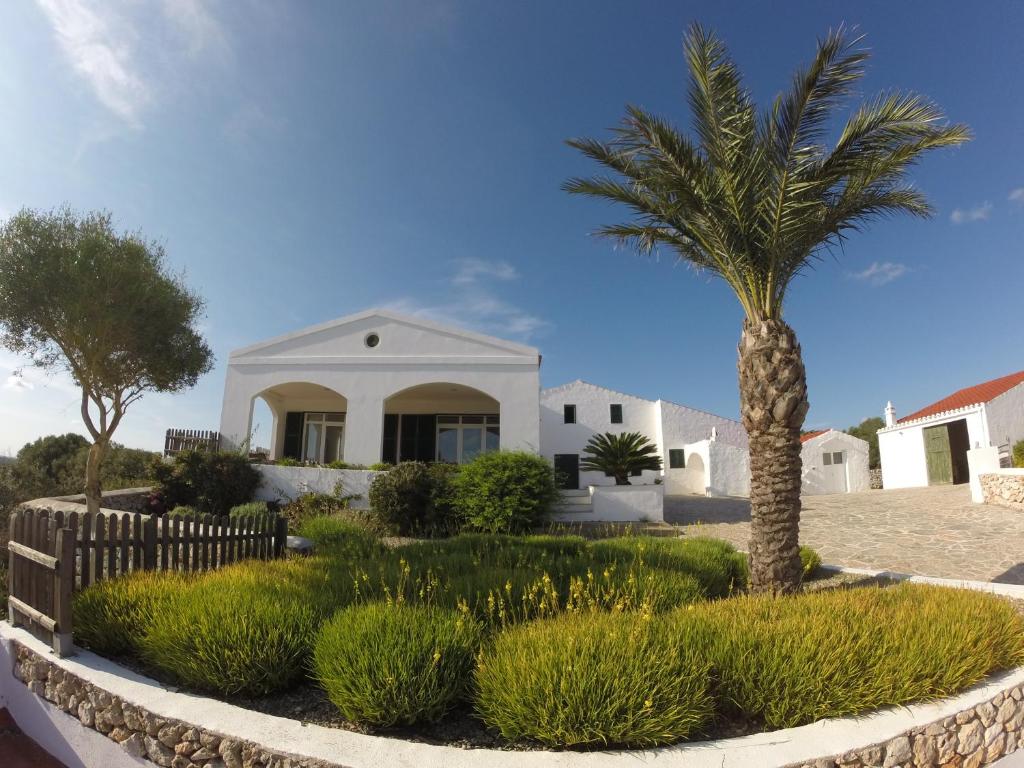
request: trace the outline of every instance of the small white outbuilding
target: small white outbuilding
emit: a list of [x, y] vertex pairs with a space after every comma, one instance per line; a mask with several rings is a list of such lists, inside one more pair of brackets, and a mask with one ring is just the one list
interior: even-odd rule
[[816, 495], [870, 490], [869, 447], [867, 442], [852, 435], [832, 429], [807, 433], [801, 437], [802, 447], [802, 495]]

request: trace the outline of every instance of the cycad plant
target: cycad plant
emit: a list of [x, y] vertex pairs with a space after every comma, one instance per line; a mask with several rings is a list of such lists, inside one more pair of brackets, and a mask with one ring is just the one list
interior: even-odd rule
[[657, 454], [657, 447], [639, 432], [617, 434], [612, 433], [594, 434], [582, 450], [583, 456], [580, 462], [580, 469], [587, 471], [599, 471], [615, 478], [616, 485], [631, 485], [629, 478], [632, 473], [647, 470], [659, 471], [662, 467], [661, 459]]
[[836, 112], [862, 76], [867, 54], [842, 28], [820, 41], [814, 59], [764, 113], [757, 110], [722, 42], [696, 24], [685, 38], [684, 49], [690, 73], [689, 102], [693, 120], [693, 136], [686, 136], [664, 120], [632, 105], [609, 141], [576, 138], [568, 143], [611, 171], [610, 175], [570, 179], [565, 190], [624, 204], [633, 214], [626, 222], [603, 227], [599, 233], [645, 253], [664, 247], [699, 271], [705, 270], [727, 281], [746, 313], [738, 350], [741, 417], [749, 436], [752, 516], [750, 549], [752, 586], [756, 591], [793, 592], [800, 585], [799, 531], [801, 468], [799, 435], [808, 407], [805, 371], [795, 333], [783, 320], [784, 299], [791, 282], [849, 233], [880, 217], [906, 213], [924, 218], [932, 212], [924, 195], [906, 180], [907, 172], [926, 150], [960, 144], [970, 137], [965, 125], [947, 125], [940, 108], [918, 95], [891, 92], [857, 106], [832, 145], [825, 143]]

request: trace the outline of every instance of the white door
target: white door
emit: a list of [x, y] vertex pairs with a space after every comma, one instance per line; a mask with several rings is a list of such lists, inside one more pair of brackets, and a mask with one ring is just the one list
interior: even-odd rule
[[822, 485], [824, 493], [845, 493], [848, 489], [847, 480], [846, 451], [824, 451], [821, 455]]

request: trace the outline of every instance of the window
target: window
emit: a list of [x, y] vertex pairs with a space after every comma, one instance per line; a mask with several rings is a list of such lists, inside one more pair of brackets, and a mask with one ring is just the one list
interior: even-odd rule
[[563, 416], [565, 424], [576, 424], [576, 406], [573, 404], [565, 404], [563, 407]]
[[337, 413], [310, 412], [304, 414], [304, 423], [302, 443], [302, 460], [322, 464], [342, 460], [343, 454], [345, 413]]
[[614, 424], [621, 424], [623, 420], [622, 404], [610, 404], [610, 422]]
[[832, 457], [832, 464], [837, 465], [843, 464], [844, 456], [843, 452], [833, 452]]
[[437, 461], [456, 464], [467, 463], [482, 452], [498, 451], [500, 444], [500, 424], [498, 415], [483, 416], [477, 415], [445, 415], [437, 417]]
[[832, 454], [829, 452], [824, 452], [822, 455], [822, 462], [824, 466], [830, 466], [832, 463]]
[[642, 475], [642, 471], [637, 469], [638, 470], [631, 470], [630, 475], [634, 477], [637, 477]]
[[684, 449], [669, 449], [669, 468], [674, 469], [685, 468], [685, 460]]
[[374, 348], [378, 346], [380, 341], [379, 334], [370, 332], [372, 333], [367, 334], [364, 340], [365, 345], [369, 348]]

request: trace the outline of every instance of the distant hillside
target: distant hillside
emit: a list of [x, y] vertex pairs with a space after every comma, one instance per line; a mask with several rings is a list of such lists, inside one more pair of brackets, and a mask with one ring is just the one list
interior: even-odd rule
[[16, 457], [4, 456], [0, 455], [0, 465], [12, 464], [16, 462]]

